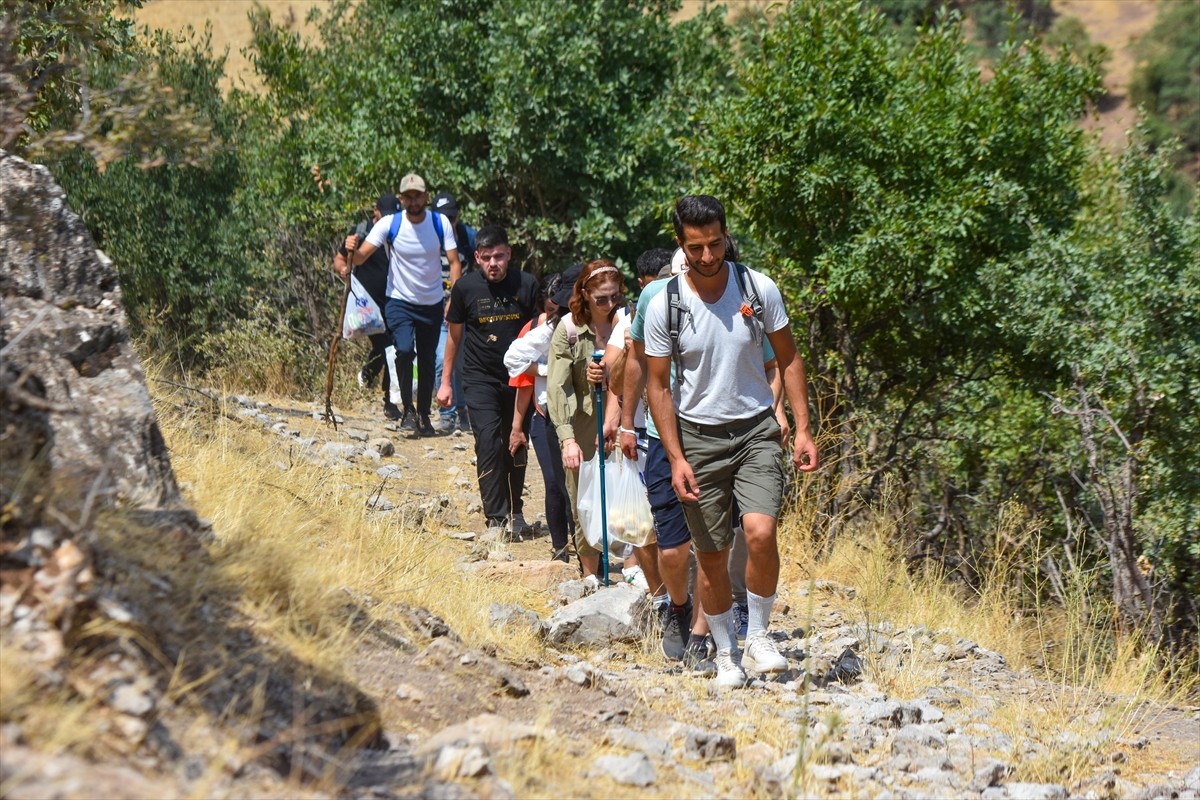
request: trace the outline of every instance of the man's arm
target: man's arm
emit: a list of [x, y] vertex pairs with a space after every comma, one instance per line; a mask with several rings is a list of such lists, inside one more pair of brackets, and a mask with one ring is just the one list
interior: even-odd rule
[[373, 254], [378, 248], [374, 245], [364, 240], [360, 242], [359, 237], [355, 234], [351, 234], [346, 237], [344, 247], [347, 253], [353, 253], [353, 258], [352, 263], [356, 266], [363, 264], [371, 254]]
[[446, 252], [448, 262], [450, 269], [450, 283], [452, 287], [462, 275], [462, 267], [460, 257], [459, 259], [457, 248]]
[[463, 323], [448, 323], [448, 334], [444, 352], [442, 382], [437, 394], [437, 402], [444, 408], [449, 408], [454, 401], [451, 380], [453, 367], [461, 339], [464, 326]]
[[660, 439], [671, 465], [673, 487], [680, 500], [694, 502], [699, 499], [699, 491], [692, 469], [683, 454], [678, 432], [670, 382], [671, 356], [647, 356], [647, 399]]
[[530, 385], [517, 387], [510, 437], [508, 445], [510, 455], [514, 455], [518, 449], [527, 446], [527, 437], [523, 430], [524, 419], [532, 399], [534, 387]]
[[795, 439], [792, 458], [797, 470], [810, 473], [819, 467], [819, 455], [810, 431], [806, 370], [802, 359], [797, 352], [790, 328], [784, 327], [768, 336], [776, 355], [782, 377], [783, 387], [795, 421]]
[[343, 280], [347, 280], [351, 270], [349, 263], [346, 257], [343, 253], [339, 252], [335, 254], [333, 261], [333, 269]]

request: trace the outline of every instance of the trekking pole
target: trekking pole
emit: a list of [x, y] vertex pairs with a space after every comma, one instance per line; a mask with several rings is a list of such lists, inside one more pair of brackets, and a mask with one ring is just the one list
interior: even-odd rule
[[[603, 379], [595, 387], [598, 424], [598, 442], [600, 497], [602, 531], [602, 564], [603, 586], [609, 586], [608, 567], [608, 538], [606, 496], [605, 461], [603, 427], [604, 421], [603, 398]], [[599, 365], [603, 356], [603, 351], [597, 350], [592, 353], [592, 361]]]
[[353, 258], [358, 246], [357, 236], [354, 249], [348, 252], [347, 258], [348, 270], [344, 281], [345, 285], [341, 302], [341, 307], [335, 333], [330, 347], [325, 388], [325, 411], [322, 419], [328, 424], [332, 425], [335, 431], [337, 430], [337, 422], [331, 406], [331, 398], [333, 387], [335, 365], [339, 342], [341, 341], [346, 307], [351, 287], [351, 276], [354, 270]]

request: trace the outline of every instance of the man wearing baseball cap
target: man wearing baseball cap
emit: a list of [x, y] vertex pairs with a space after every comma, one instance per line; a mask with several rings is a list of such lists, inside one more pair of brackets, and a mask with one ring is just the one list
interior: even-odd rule
[[[390, 331], [370, 336], [371, 350], [364, 365], [358, 374], [359, 386], [369, 386], [383, 372], [384, 412], [387, 419], [398, 420], [401, 416], [397, 403], [403, 402], [395, 375], [395, 352]], [[381, 311], [385, 308], [387, 297], [386, 287], [389, 269], [388, 257], [384, 251], [376, 251], [354, 270], [354, 274]], [[372, 223], [361, 222], [349, 232], [365, 238], [373, 225], [383, 218], [399, 211], [399, 201], [394, 194], [383, 194], [378, 199], [372, 212]], [[334, 258], [334, 269], [344, 281], [348, 278], [350, 267], [347, 257], [348, 253], [343, 244]]]
[[[403, 404], [401, 430], [414, 430], [418, 436], [436, 436], [437, 432], [430, 421], [437, 359], [436, 351], [443, 318], [444, 294], [441, 270], [441, 254], [444, 249], [448, 260], [451, 285], [459, 279], [461, 269], [454, 229], [448, 218], [436, 212], [425, 212], [428, 195], [423, 177], [411, 172], [402, 178], [399, 189], [403, 213], [382, 217], [362, 242], [355, 234], [346, 238], [346, 250], [354, 253], [353, 264], [361, 264], [379, 248], [388, 247], [389, 269], [384, 317], [395, 346], [397, 372]], [[413, 403], [412, 370], [414, 355], [417, 363], [417, 397]]]

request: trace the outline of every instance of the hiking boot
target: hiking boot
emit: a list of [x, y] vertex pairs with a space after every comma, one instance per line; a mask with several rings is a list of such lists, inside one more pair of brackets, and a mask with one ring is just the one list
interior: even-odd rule
[[385, 417], [389, 420], [400, 420], [402, 416], [400, 409], [395, 404], [388, 401], [384, 401], [383, 408]]
[[733, 606], [734, 613], [735, 629], [737, 643], [740, 645], [744, 643], [746, 637], [748, 625], [748, 606], [736, 603]]
[[570, 563], [570, 555], [566, 546], [560, 549], [554, 550], [550, 560], [564, 563]]
[[780, 654], [774, 642], [765, 631], [757, 633], [747, 639], [743, 661], [744, 666], [753, 671], [761, 673], [779, 673], [787, 670], [788, 666], [786, 658]]
[[439, 435], [438, 431], [432, 426], [428, 416], [419, 417], [414, 428], [418, 437], [435, 437]]
[[530, 534], [533, 532], [532, 526], [528, 524], [521, 514], [513, 514], [509, 520], [509, 528], [511, 536], [515, 540], [519, 540], [522, 536]]
[[469, 419], [466, 414], [458, 414], [456, 422], [458, 431], [464, 434], [472, 434], [472, 428]]
[[747, 681], [747, 677], [740, 664], [741, 660], [741, 653], [734, 648], [717, 652], [714, 661], [716, 668], [716, 684], [719, 688], [732, 689], [743, 688]]
[[415, 412], [411, 409], [405, 409], [402, 414], [399, 427], [401, 431], [408, 432], [414, 432], [417, 428], [417, 417]]
[[437, 423], [434, 426], [438, 433], [444, 435], [448, 435], [454, 433], [458, 426], [456, 414], [439, 414]]
[[691, 601], [678, 610], [668, 602], [666, 609], [661, 646], [666, 658], [673, 661], [679, 661], [683, 659], [690, 634], [691, 619], [693, 610]]

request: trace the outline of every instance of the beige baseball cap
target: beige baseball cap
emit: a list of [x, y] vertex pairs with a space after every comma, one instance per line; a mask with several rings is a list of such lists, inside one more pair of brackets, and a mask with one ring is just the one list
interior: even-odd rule
[[677, 275], [688, 270], [688, 266], [684, 252], [681, 248], [677, 248], [672, 257], [670, 271], [670, 275]]
[[409, 173], [402, 178], [399, 188], [399, 193], [404, 194], [410, 191], [414, 191], [426, 193], [426, 185], [422, 177], [414, 173]]

